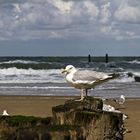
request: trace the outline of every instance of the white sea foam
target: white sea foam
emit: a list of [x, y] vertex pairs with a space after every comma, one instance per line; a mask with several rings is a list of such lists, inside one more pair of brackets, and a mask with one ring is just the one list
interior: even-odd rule
[[132, 60], [134, 61], [130, 61], [129, 63], [134, 64], [140, 64], [140, 61], [136, 60]]
[[134, 75], [139, 76], [140, 76], [140, 72], [133, 72]]
[[115, 87], [111, 86], [113, 87], [105, 87], [101, 85], [99, 86], [95, 89], [102, 90], [117, 90], [119, 88]]
[[129, 83], [134, 82], [134, 78], [132, 77], [120, 77], [122, 78], [115, 79], [111, 81], [108, 81], [112, 83], [114, 82], [119, 83]]
[[35, 61], [31, 61], [27, 60], [29, 61], [25, 60], [14, 60], [12, 61], [11, 59], [10, 61], [0, 62], [0, 64], [12, 64], [16, 63], [27, 64], [36, 64], [39, 63]]
[[39, 70], [35, 70], [30, 68], [28, 69], [18, 69], [15, 67], [10, 68], [0, 69], [0, 83], [39, 83], [50, 82], [61, 83], [65, 81], [63, 76], [61, 75], [61, 71], [59, 69]]
[[74, 89], [71, 87], [66, 87], [52, 86], [41, 87], [35, 86], [32, 87], [28, 86], [0, 86], [0, 89], [25, 89], [38, 90], [38, 89], [41, 90], [54, 89], [62, 89], [60, 90], [65, 89], [65, 90], [68, 89]]

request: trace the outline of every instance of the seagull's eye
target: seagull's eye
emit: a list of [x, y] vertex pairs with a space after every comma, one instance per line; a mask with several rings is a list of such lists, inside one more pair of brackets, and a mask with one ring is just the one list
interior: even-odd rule
[[72, 68], [73, 67], [68, 68], [71, 70]]

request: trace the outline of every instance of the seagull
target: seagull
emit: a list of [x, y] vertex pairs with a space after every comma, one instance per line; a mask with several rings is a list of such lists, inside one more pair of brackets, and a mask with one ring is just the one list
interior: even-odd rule
[[124, 95], [120, 95], [119, 99], [118, 100], [119, 105], [120, 104], [124, 104], [125, 100], [125, 96]]
[[115, 108], [113, 106], [105, 104], [103, 104], [103, 110], [106, 111], [115, 112]]
[[9, 115], [5, 109], [2, 114], [4, 116], [9, 116]]
[[123, 105], [125, 102], [125, 96], [123, 95], [121, 95], [117, 98], [113, 100], [119, 104], [119, 105]]
[[116, 74], [108, 74], [101, 72], [94, 71], [90, 70], [83, 70], [77, 69], [72, 65], [68, 65], [62, 70], [63, 71], [61, 72], [66, 74], [66, 81], [72, 86], [78, 89], [81, 89], [81, 99], [78, 101], [82, 101], [84, 98], [83, 94], [84, 94], [85, 91], [86, 95], [87, 97], [88, 89], [94, 88], [97, 85], [109, 80], [110, 79], [114, 79], [116, 76]]

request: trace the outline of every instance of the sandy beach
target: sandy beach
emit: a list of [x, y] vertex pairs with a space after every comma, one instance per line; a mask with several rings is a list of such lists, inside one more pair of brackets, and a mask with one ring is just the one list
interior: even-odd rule
[[139, 140], [140, 138], [140, 99], [128, 99], [124, 105], [125, 108], [120, 110], [122, 111], [122, 112], [128, 115], [128, 119], [124, 121], [126, 122], [124, 124], [125, 128], [131, 133], [126, 133], [124, 139], [127, 140]]
[[[54, 106], [62, 104], [67, 100], [73, 98], [73, 97], [54, 97], [29, 96], [0, 96], [0, 114], [2, 114], [2, 112], [5, 108], [10, 115], [20, 115], [35, 116], [46, 117], [51, 116], [51, 108]], [[140, 99], [127, 99], [123, 106], [120, 110], [124, 113], [128, 115], [128, 119], [124, 121], [125, 128], [127, 129], [128, 133], [125, 134], [124, 137], [125, 140], [139, 140], [140, 134]]]

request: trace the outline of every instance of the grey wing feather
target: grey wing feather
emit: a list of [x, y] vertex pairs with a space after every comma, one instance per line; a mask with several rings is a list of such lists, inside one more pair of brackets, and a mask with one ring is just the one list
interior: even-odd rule
[[78, 70], [78, 71], [74, 73], [73, 79], [74, 81], [78, 80], [89, 81], [95, 81], [101, 79], [105, 79], [103, 78], [108, 76], [108, 75], [104, 73], [94, 71], [86, 70]]

